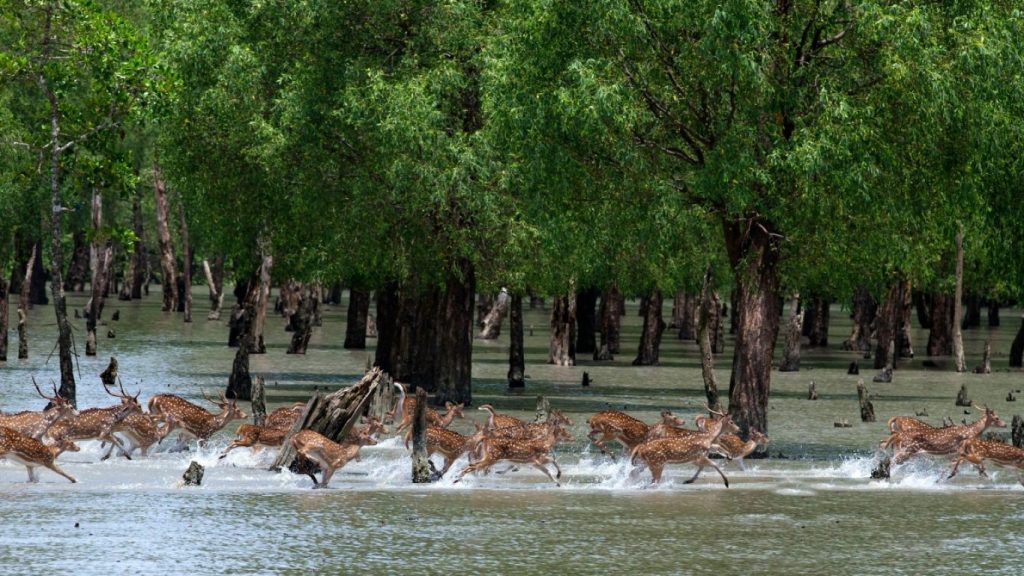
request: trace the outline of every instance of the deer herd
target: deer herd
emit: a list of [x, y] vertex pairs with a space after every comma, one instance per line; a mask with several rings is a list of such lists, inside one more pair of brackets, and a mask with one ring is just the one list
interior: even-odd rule
[[[110, 445], [102, 460], [109, 458], [115, 450], [129, 461], [136, 450], [144, 458], [152, 447], [174, 432], [180, 431], [178, 443], [183, 449], [189, 436], [203, 446], [230, 422], [247, 417], [231, 398], [202, 396], [219, 409], [214, 413], [173, 394], [161, 394], [150, 398], [145, 413], [137, 398], [119, 385], [117, 391], [105, 390], [119, 401], [108, 407], [77, 410], [54, 389], [48, 396], [32, 381], [38, 394], [49, 402], [45, 410], [0, 414], [0, 457], [25, 465], [30, 482], [37, 482], [36, 468], [46, 468], [70, 481], [77, 482], [54, 462], [65, 451], [79, 452], [76, 441], [97, 440]], [[751, 428], [745, 440], [738, 436], [740, 429], [727, 414], [707, 409], [708, 414], [696, 416], [692, 430], [670, 410], [663, 410], [655, 423], [649, 424], [618, 410], [598, 411], [587, 420], [589, 441], [603, 454], [615, 460], [606, 443], [618, 442], [632, 467], [631, 479], [649, 469], [652, 485], [660, 482], [667, 464], [694, 464], [698, 469], [685, 483], [693, 483], [705, 468], [716, 470], [727, 488], [730, 482], [712, 456], [734, 461], [744, 470], [743, 458], [769, 443], [766, 435]], [[447, 403], [443, 414], [427, 408], [425, 438], [428, 455], [441, 454], [444, 466], [433, 474], [442, 478], [463, 455], [468, 461], [453, 482], [459, 482], [468, 474], [488, 474], [499, 462], [533, 466], [558, 486], [562, 473], [553, 453], [557, 445], [573, 441], [572, 421], [559, 410], [552, 410], [545, 421], [530, 423], [496, 411], [489, 403], [478, 407], [487, 414], [482, 423], [474, 423], [475, 432], [466, 436], [449, 428], [453, 422], [464, 417], [462, 404]], [[987, 427], [1006, 427], [993, 410], [985, 407], [979, 420], [969, 424], [935, 427], [914, 418], [899, 416], [889, 419], [890, 435], [880, 443], [881, 450], [893, 450], [892, 463], [898, 465], [917, 455], [927, 454], [953, 457], [952, 478], [964, 461], [974, 464], [984, 477], [986, 461], [1024, 470], [1024, 450], [1000, 442], [982, 439], [981, 434]], [[319, 466], [323, 473], [319, 480], [310, 472], [315, 487], [326, 487], [335, 472], [352, 460], [358, 460], [361, 447], [376, 444], [378, 435], [390, 433], [386, 424], [400, 414], [395, 432], [403, 435], [408, 448], [417, 401], [398, 383], [399, 400], [382, 420], [363, 418], [364, 426], [355, 426], [340, 443], [307, 429], [296, 432], [288, 441], [297, 454]], [[254, 454], [265, 447], [281, 447], [306, 404], [298, 402], [272, 412], [261, 425], [242, 424], [219, 458], [223, 459], [235, 448], [249, 447]]]

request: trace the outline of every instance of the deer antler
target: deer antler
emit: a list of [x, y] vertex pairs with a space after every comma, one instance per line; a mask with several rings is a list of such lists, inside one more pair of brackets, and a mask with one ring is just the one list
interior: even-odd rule
[[[205, 390], [201, 387], [200, 390], [202, 395], [204, 399], [214, 404], [219, 406], [221, 404], [218, 401], [213, 399], [206, 394]], [[223, 393], [221, 393], [221, 394], [223, 398]]]
[[717, 415], [721, 417], [725, 417], [726, 415], [727, 414], [719, 411], [712, 410], [706, 402], [702, 405], [709, 413]]
[[[52, 397], [48, 397], [42, 393], [33, 375], [31, 378], [34, 386], [39, 396], [52, 402], [56, 399]], [[56, 396], [60, 396], [57, 393]]]

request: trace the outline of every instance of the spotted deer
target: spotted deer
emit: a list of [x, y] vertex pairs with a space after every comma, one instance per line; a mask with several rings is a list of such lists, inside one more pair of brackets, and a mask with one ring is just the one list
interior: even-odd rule
[[32, 483], [39, 482], [34, 469], [41, 467], [47, 468], [64, 477], [73, 483], [78, 482], [57, 466], [54, 461], [57, 455], [64, 451], [78, 452], [79, 448], [75, 443], [66, 438], [57, 439], [53, 445], [47, 445], [36, 439], [30, 437], [10, 428], [0, 426], [0, 459], [6, 458], [26, 466], [28, 473], [28, 482]]
[[893, 416], [888, 421], [888, 427], [891, 433], [920, 431], [934, 429], [935, 427], [919, 419], [907, 416]]
[[329, 483], [331, 478], [336, 471], [352, 460], [360, 461], [359, 451], [362, 446], [377, 444], [367, 429], [354, 429], [352, 434], [342, 443], [337, 443], [318, 433], [310, 430], [301, 430], [292, 437], [290, 442], [297, 453], [319, 465], [323, 471], [322, 476], [319, 482], [312, 473], [308, 473], [314, 482], [314, 488], [325, 488]]
[[759, 446], [766, 446], [769, 441], [768, 437], [756, 429], [751, 428], [748, 441], [744, 442], [740, 437], [733, 433], [719, 435], [718, 439], [712, 444], [712, 450], [724, 457], [737, 462], [741, 470], [746, 470], [743, 459], [748, 456]]
[[296, 402], [292, 405], [287, 407], [282, 407], [275, 410], [267, 416], [264, 422], [264, 426], [270, 428], [290, 428], [301, 415], [307, 403], [305, 402]]
[[203, 398], [221, 408], [218, 413], [214, 414], [178, 396], [169, 394], [158, 395], [151, 398], [148, 405], [151, 414], [163, 422], [167, 427], [166, 435], [179, 427], [186, 433], [198, 439], [200, 445], [205, 445], [209, 438], [232, 420], [246, 418], [245, 412], [238, 408], [234, 399], [228, 400], [222, 391], [219, 400], [212, 399], [203, 392]]
[[104, 388], [107, 393], [121, 400], [121, 404], [103, 408], [91, 408], [81, 411], [75, 416], [71, 418], [57, 421], [47, 429], [45, 436], [59, 442], [63, 439], [74, 440], [98, 440], [111, 443], [125, 453], [126, 458], [132, 459], [121, 442], [112, 432], [116, 424], [132, 414], [142, 414], [142, 409], [138, 401], [138, 395], [129, 395], [121, 386], [119, 394], [115, 394]]
[[[453, 422], [455, 418], [463, 418], [463, 412], [464, 404], [455, 404], [449, 401], [445, 403], [446, 412], [442, 415], [432, 408], [426, 408], [426, 420], [427, 426], [446, 428]], [[402, 408], [403, 414], [401, 422], [395, 429], [396, 433], [408, 428], [404, 436], [404, 443], [406, 448], [409, 448], [409, 443], [412, 436], [412, 423], [414, 418], [416, 407], [416, 397], [402, 397]]]
[[492, 429], [510, 428], [527, 427], [528, 423], [512, 416], [497, 413], [491, 404], [483, 404], [478, 409], [483, 411], [487, 411], [489, 415], [488, 420], [487, 428]]
[[444, 464], [439, 474], [442, 477], [456, 460], [464, 454], [469, 454], [470, 460], [473, 461], [477, 446], [483, 441], [486, 433], [486, 427], [479, 424], [474, 423], [476, 431], [471, 435], [463, 435], [445, 428], [428, 427], [426, 432], [427, 448], [428, 457], [439, 452], [444, 458]]
[[[126, 450], [127, 455], [131, 454], [136, 448], [140, 450], [140, 456], [146, 457], [150, 448], [165, 437], [169, 429], [167, 425], [146, 414], [129, 414], [123, 419], [113, 425], [111, 431], [122, 435], [128, 439], [129, 443]], [[116, 447], [111, 445], [105, 455], [101, 457], [101, 461], [108, 459]], [[121, 455], [126, 455], [124, 450]]]
[[695, 481], [704, 467], [710, 466], [720, 474], [726, 487], [730, 486], [728, 480], [720, 468], [707, 457], [712, 445], [724, 431], [739, 432], [738, 428], [732, 421], [730, 416], [715, 412], [718, 417], [705, 422], [706, 432], [686, 437], [657, 439], [637, 445], [631, 452], [631, 463], [636, 467], [630, 475], [635, 477], [646, 465], [652, 472], [652, 485], [660, 482], [665, 464], [694, 462], [698, 467], [696, 473], [683, 483], [689, 484]]
[[[651, 429], [649, 425], [629, 415], [619, 411], [603, 411], [594, 415], [588, 420], [591, 430], [588, 435], [593, 444], [599, 448], [602, 454], [606, 454], [613, 457], [605, 448], [605, 443], [611, 440], [616, 440], [623, 445], [623, 453], [628, 454], [638, 445], [644, 442]], [[661, 410], [661, 419], [657, 425], [663, 425], [667, 427], [682, 427], [686, 422], [668, 410]]]
[[[468, 473], [481, 471], [485, 473], [499, 461], [507, 461], [515, 463], [530, 464], [542, 472], [559, 487], [558, 479], [562, 476], [560, 468], [550, 452], [565, 432], [561, 425], [553, 422], [545, 424], [548, 432], [543, 438], [505, 437], [493, 437], [486, 434], [481, 444], [482, 448], [482, 455], [480, 459], [464, 468], [454, 482], [459, 482]], [[552, 476], [545, 464], [552, 464], [556, 470], [556, 475]]]
[[13, 414], [0, 414], [0, 425], [14, 430], [24, 435], [38, 440], [42, 438], [48, 428], [58, 421], [74, 417], [79, 413], [69, 401], [60, 396], [54, 384], [53, 389], [54, 396], [46, 396], [41, 390], [33, 377], [32, 381], [39, 396], [50, 402], [50, 408], [43, 411], [24, 411]]
[[948, 478], [953, 478], [957, 473], [960, 464], [966, 460], [975, 465], [981, 476], [987, 477], [984, 461], [989, 460], [1001, 466], [1014, 467], [1019, 471], [1024, 470], [1024, 449], [993, 440], [985, 440], [977, 437], [966, 440], [961, 447]]
[[993, 410], [986, 406], [982, 417], [970, 424], [958, 425], [948, 427], [893, 433], [880, 444], [881, 449], [893, 448], [892, 465], [898, 465], [918, 454], [949, 455], [957, 453], [965, 441], [979, 436], [987, 427], [1005, 427], [1006, 425]]

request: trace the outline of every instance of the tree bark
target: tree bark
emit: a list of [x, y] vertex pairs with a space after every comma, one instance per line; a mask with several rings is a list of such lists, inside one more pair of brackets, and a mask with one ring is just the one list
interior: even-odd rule
[[881, 369], [889, 365], [895, 366], [895, 359], [889, 359], [890, 349], [895, 354], [896, 345], [890, 346], [890, 342], [896, 342], [898, 327], [897, 323], [898, 311], [900, 306], [902, 281], [898, 280], [890, 288], [884, 302], [878, 312], [875, 323], [877, 342], [874, 361], [874, 368]]
[[367, 322], [370, 300], [370, 295], [369, 291], [352, 287], [349, 292], [349, 302], [347, 314], [346, 334], [343, 347], [347, 349], [366, 349]]
[[271, 287], [271, 271], [273, 264], [273, 258], [271, 254], [265, 252], [262, 257], [262, 263], [259, 269], [257, 299], [254, 303], [254, 313], [252, 327], [253, 336], [250, 342], [250, 354], [263, 354], [267, 352], [264, 338], [267, 310]]
[[9, 337], [8, 332], [9, 322], [8, 283], [6, 278], [0, 275], [0, 362], [6, 362], [9, 343]]
[[421, 388], [416, 391], [416, 403], [412, 426], [413, 447], [412, 452], [412, 483], [429, 483], [431, 478], [429, 462], [427, 452], [426, 431], [427, 427], [426, 420], [427, 396], [426, 391]]
[[553, 298], [551, 321], [551, 332], [548, 363], [561, 366], [575, 366], [575, 308], [576, 300], [574, 295], [570, 292], [569, 296], [563, 295], [557, 296]]
[[932, 316], [934, 312], [932, 305], [933, 305], [936, 294], [927, 294], [918, 290], [914, 290], [913, 295], [914, 305], [917, 312], [918, 322], [922, 329], [932, 329]]
[[600, 292], [594, 288], [587, 288], [577, 293], [576, 306], [577, 329], [576, 334], [576, 354], [592, 354], [597, 350], [596, 333], [597, 326], [596, 307]]
[[965, 361], [961, 327], [959, 320], [961, 317], [961, 303], [963, 295], [963, 274], [964, 264], [963, 231], [959, 230], [955, 238], [956, 252], [955, 289], [953, 307], [954, 324], [953, 329], [953, 352], [956, 372], [962, 373], [967, 370]]
[[988, 302], [988, 328], [1000, 327], [1000, 303], [994, 299], [990, 299]]
[[211, 308], [206, 319], [211, 320], [219, 320], [224, 297], [223, 268], [223, 256], [216, 256], [213, 268], [207, 259], [203, 259], [202, 264], [205, 277], [207, 283]]
[[154, 163], [153, 170], [158, 243], [160, 251], [160, 260], [162, 276], [161, 281], [163, 296], [162, 312], [176, 311], [178, 307], [177, 275], [168, 221], [169, 215], [169, 207], [166, 192], [166, 186], [160, 166]]
[[613, 284], [602, 293], [599, 312], [601, 337], [600, 346], [594, 354], [594, 360], [612, 360], [614, 355], [619, 353], [619, 340], [621, 317], [621, 300], [617, 286]]
[[829, 299], [818, 296], [809, 299], [807, 305], [804, 309], [805, 316], [809, 314], [810, 318], [805, 318], [805, 322], [808, 326], [807, 336], [808, 338], [808, 346], [812, 348], [819, 347], [823, 348], [828, 346], [828, 334], [830, 323], [830, 303]]
[[108, 239], [101, 244], [100, 237], [100, 232], [102, 225], [102, 195], [94, 190], [92, 195], [91, 208], [91, 224], [93, 232], [93, 240], [90, 247], [91, 287], [91, 294], [86, 306], [86, 322], [87, 334], [85, 355], [90, 356], [96, 356], [97, 350], [96, 327], [102, 314], [113, 258], [113, 251], [112, 242]]
[[183, 320], [186, 323], [192, 323], [192, 292], [191, 294], [192, 282], [191, 272], [192, 264], [192, 257], [190, 249], [188, 227], [183, 204], [179, 204], [180, 230], [182, 246], [183, 260], [183, 265], [182, 276], [184, 288], [184, 292], [182, 296], [184, 301]]
[[476, 285], [474, 267], [468, 259], [460, 259], [448, 276], [443, 297], [440, 302], [436, 327], [438, 353], [437, 358], [438, 364], [436, 369], [438, 386], [435, 396], [435, 402], [441, 406], [447, 401], [469, 405], [472, 401], [472, 362], [474, 297]]
[[30, 304], [30, 288], [35, 268], [34, 264], [38, 257], [38, 244], [33, 244], [25, 269], [25, 275], [20, 284], [19, 305], [19, 322], [18, 326], [19, 342], [19, 346], [18, 359], [28, 359], [28, 352], [27, 321]]
[[927, 355], [931, 357], [940, 356], [948, 356], [952, 354], [954, 308], [951, 295], [936, 293], [922, 299], [930, 300], [930, 325], [929, 338], [927, 346]]
[[525, 387], [524, 373], [525, 369], [522, 295], [516, 292], [511, 295], [510, 312], [510, 337], [508, 383], [510, 389], [521, 389]]
[[786, 337], [783, 358], [779, 368], [779, 372], [792, 372], [799, 371], [800, 363], [800, 350], [802, 329], [804, 312], [800, 307], [800, 295], [795, 293], [791, 301], [789, 321], [787, 323]]
[[84, 230], [77, 230], [72, 234], [73, 247], [72, 256], [67, 275], [64, 282], [64, 290], [71, 292], [79, 292], [84, 290], [85, 279], [89, 269], [90, 263], [90, 246], [86, 241]]
[[709, 312], [709, 327], [712, 351], [716, 354], [724, 353], [725, 349], [724, 322], [723, 323], [724, 308], [722, 304], [721, 299], [717, 291], [712, 290], [711, 295], [711, 302], [712, 306]]
[[[710, 335], [711, 331], [711, 323], [712, 311], [721, 309], [712, 297], [712, 268], [709, 266], [705, 274], [701, 293], [698, 320], [698, 334], [697, 338], [701, 356], [701, 363], [703, 383], [708, 406], [711, 410], [721, 411], [717, 378], [714, 369], [714, 358]], [[721, 320], [718, 327], [721, 328]]]
[[141, 299], [148, 261], [146, 248], [143, 236], [143, 214], [141, 206], [141, 192], [137, 189], [132, 198], [133, 228], [136, 239], [126, 270], [124, 281], [119, 299], [122, 300]]
[[341, 282], [336, 282], [331, 285], [329, 292], [325, 302], [334, 305], [339, 305], [341, 304], [343, 289]]
[[1020, 367], [1024, 366], [1024, 314], [1021, 315], [1021, 325], [1011, 345], [1009, 356], [1009, 367]]
[[969, 294], [961, 300], [966, 304], [966, 313], [963, 317], [961, 327], [964, 329], [971, 329], [980, 327], [981, 323], [981, 314], [982, 300], [980, 296], [976, 294]]
[[300, 300], [296, 311], [293, 317], [294, 330], [290, 344], [286, 352], [288, 354], [306, 354], [313, 327], [313, 319], [319, 303], [312, 285], [307, 285], [303, 296], [300, 288]]
[[477, 328], [483, 329], [485, 324], [485, 319], [489, 312], [493, 309], [494, 303], [493, 297], [489, 294], [482, 293], [477, 296], [476, 303], [476, 308]]
[[[45, 305], [49, 304], [49, 300], [46, 295], [47, 275], [47, 271], [44, 265], [42, 251], [42, 242], [37, 242], [37, 251], [38, 255], [33, 264], [33, 272], [29, 286], [29, 301], [30, 307], [37, 305]], [[62, 295], [64, 290], [61, 290]]]
[[677, 330], [678, 339], [683, 340], [688, 340], [696, 337], [696, 316], [695, 312], [700, 304], [700, 298], [691, 296], [684, 291], [678, 291], [675, 295], [673, 304], [672, 321], [670, 327]]
[[486, 340], [493, 340], [499, 338], [502, 322], [507, 314], [510, 300], [508, 292], [505, 288], [502, 288], [497, 297], [493, 299], [493, 305], [484, 317], [481, 330], [478, 338]]
[[730, 413], [745, 439], [752, 428], [767, 434], [767, 405], [770, 388], [772, 357], [779, 326], [778, 283], [779, 236], [774, 234], [771, 223], [755, 216], [750, 220], [723, 222], [726, 245], [734, 275], [737, 294], [735, 312], [739, 315], [730, 383]]
[[660, 344], [662, 334], [666, 326], [662, 318], [663, 297], [660, 290], [654, 289], [647, 299], [647, 304], [644, 310], [644, 319], [638, 353], [632, 364], [640, 366], [654, 366], [659, 364]]
[[851, 334], [842, 344], [842, 349], [863, 352], [869, 351], [871, 347], [871, 326], [875, 321], [877, 314], [878, 306], [865, 287], [861, 286], [856, 288], [853, 298], [851, 319], [853, 324]]
[[232, 364], [232, 370], [230, 374], [226, 391], [226, 397], [242, 400], [252, 399], [252, 378], [250, 372], [250, 356], [254, 335], [253, 326], [260, 287], [258, 280], [260, 273], [258, 269], [250, 277], [246, 285], [246, 292], [233, 318], [233, 330], [237, 331], [238, 348]]
[[403, 378], [396, 373], [395, 356], [394, 352], [398, 345], [400, 304], [399, 287], [397, 281], [391, 281], [377, 291], [376, 320], [378, 333], [374, 364], [385, 372], [393, 375], [400, 380]]

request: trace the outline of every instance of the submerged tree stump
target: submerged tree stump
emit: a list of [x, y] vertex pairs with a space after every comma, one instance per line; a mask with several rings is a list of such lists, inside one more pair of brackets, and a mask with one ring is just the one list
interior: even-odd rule
[[1011, 424], [1011, 437], [1013, 446], [1020, 448], [1024, 448], [1024, 419], [1022, 419], [1020, 415], [1014, 415]]
[[872, 469], [870, 477], [873, 479], [886, 479], [890, 478], [891, 458], [887, 456], [878, 463], [875, 468]]
[[973, 369], [974, 374], [991, 374], [991, 334], [985, 344], [982, 363]]
[[412, 483], [431, 483], [431, 473], [427, 451], [426, 432], [426, 415], [427, 395], [425, 389], [421, 387], [416, 390], [416, 404], [412, 428], [413, 443], [412, 458]]
[[858, 398], [860, 406], [860, 413], [862, 422], [875, 422], [876, 419], [872, 403], [869, 398], [869, 393], [863, 381], [859, 381], [857, 386]]
[[855, 360], [850, 363], [848, 370], [848, 375], [859, 375], [859, 363]]
[[204, 467], [197, 462], [193, 460], [184, 474], [182, 478], [185, 486], [197, 486], [201, 485], [205, 470]]
[[296, 460], [296, 454], [290, 443], [291, 437], [300, 430], [307, 429], [315, 431], [336, 442], [342, 441], [359, 418], [367, 409], [381, 386], [392, 387], [392, 380], [379, 368], [373, 368], [357, 383], [349, 387], [326, 395], [318, 393], [311, 398], [303, 412], [286, 435], [281, 450], [269, 469], [274, 471], [290, 467]]
[[252, 376], [252, 389], [251, 407], [254, 425], [263, 426], [266, 418], [265, 393], [265, 384], [264, 379], [260, 376]]
[[960, 406], [969, 407], [973, 405], [973, 401], [969, 399], [967, 390], [966, 385], [962, 385], [957, 395], [955, 402], [955, 406]]
[[549, 419], [551, 410], [549, 400], [544, 396], [538, 396], [536, 402], [536, 409], [534, 423], [545, 423]]
[[818, 400], [818, 395], [815, 382], [812, 381], [809, 386], [808, 395], [808, 400]]
[[115, 357], [111, 357], [107, 367], [99, 376], [104, 386], [113, 386], [116, 382], [118, 374], [118, 363]]

